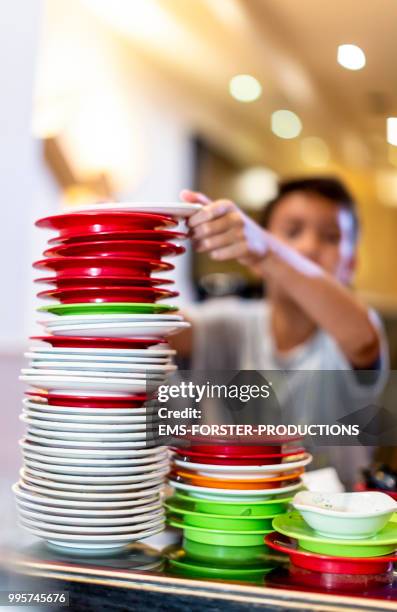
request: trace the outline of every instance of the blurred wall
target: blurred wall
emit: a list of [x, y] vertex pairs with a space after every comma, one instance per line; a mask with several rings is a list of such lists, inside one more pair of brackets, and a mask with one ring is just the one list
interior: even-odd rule
[[[128, 144], [125, 154], [122, 179], [118, 185], [118, 199], [176, 201], [180, 188], [191, 184], [192, 163], [190, 130], [173, 109], [154, 97], [145, 86], [139, 73], [134, 74], [118, 55], [118, 43], [91, 19], [81, 19], [73, 9], [77, 3], [53, 2], [52, 7], [62, 7], [58, 21], [51, 21], [51, 36], [45, 33], [46, 23], [38, 0], [18, 0], [2, 8], [0, 24], [0, 69], [4, 84], [0, 101], [0, 121], [2, 137], [0, 144], [0, 171], [4, 214], [0, 247], [2, 274], [2, 292], [0, 326], [0, 384], [2, 391], [0, 460], [3, 467], [0, 489], [9, 494], [9, 484], [16, 480], [21, 461], [18, 440], [24, 431], [18, 419], [24, 387], [18, 380], [19, 369], [27, 364], [22, 355], [28, 344], [28, 336], [42, 329], [36, 325], [37, 287], [32, 282], [38, 271], [32, 271], [31, 262], [40, 258], [50, 234], [33, 226], [37, 218], [60, 211], [62, 195], [43, 159], [41, 141], [32, 137], [32, 101], [36, 89], [36, 108], [43, 95], [55, 93], [39, 87], [43, 68], [51, 55], [50, 87], [68, 82], [68, 76], [79, 73], [73, 48], [82, 49], [81, 64], [84, 68], [78, 79], [87, 85], [71, 106], [79, 113], [77, 102], [87, 111], [86, 102], [91, 104], [85, 117], [96, 116], [96, 122], [89, 124], [92, 140], [88, 144], [103, 150], [106, 143], [101, 140], [101, 126], [105, 135], [116, 133], [116, 140], [109, 143], [112, 152], [119, 143], [121, 149]], [[94, 114], [97, 109], [103, 110], [99, 102], [101, 93], [112, 85], [112, 93], [121, 100], [127, 114], [120, 117]], [[175, 276], [177, 288], [182, 292], [181, 301], [189, 301], [193, 295], [187, 274], [189, 254], [178, 260]], [[3, 508], [6, 513], [7, 498], [5, 494]], [[120, 135], [120, 118], [125, 134]], [[102, 90], [95, 90], [94, 84], [99, 84]]]

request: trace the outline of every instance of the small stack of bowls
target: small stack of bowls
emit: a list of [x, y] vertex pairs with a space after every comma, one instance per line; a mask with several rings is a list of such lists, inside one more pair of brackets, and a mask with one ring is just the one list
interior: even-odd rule
[[247, 571], [245, 579], [254, 581], [273, 568], [266, 555], [268, 550], [263, 541], [264, 536], [272, 531], [272, 519], [279, 514], [284, 513], [291, 499], [290, 494], [301, 486], [300, 475], [313, 458], [301, 448], [292, 449], [287, 446], [242, 446], [226, 444], [193, 444], [187, 449], [173, 448], [172, 469], [169, 482], [176, 492], [166, 503], [169, 525], [183, 529], [183, 547], [178, 556], [170, 559], [170, 564], [180, 572], [209, 577], [230, 577], [235, 574], [236, 579], [243, 579], [242, 564]]
[[379, 493], [356, 493], [326, 494], [303, 491], [294, 496], [293, 505], [296, 510], [277, 517], [272, 521], [275, 532], [266, 536], [265, 541], [270, 548], [288, 555], [290, 560], [289, 571], [291, 580], [302, 585], [321, 588], [352, 591], [378, 587], [390, 583], [393, 578], [393, 564], [397, 559], [395, 552], [397, 548], [397, 524], [392, 519], [397, 507], [397, 503], [385, 494]]
[[172, 284], [173, 280], [151, 277], [152, 272], [172, 270], [174, 266], [162, 259], [183, 253], [184, 248], [173, 242], [186, 236], [168, 229], [177, 224], [177, 218], [194, 212], [195, 206], [165, 204], [159, 205], [105, 205], [95, 209], [52, 216], [38, 221], [37, 226], [57, 230], [59, 234], [50, 240], [50, 248], [44, 252], [44, 259], [34, 264], [36, 268], [53, 272], [53, 276], [36, 279], [53, 287], [39, 293], [38, 297], [56, 301], [38, 310], [52, 315], [54, 319], [42, 321], [46, 335], [33, 337], [38, 343], [29, 349], [30, 367], [23, 370], [21, 378], [32, 387], [25, 400], [21, 419], [27, 426], [26, 436], [21, 442], [24, 460], [19, 482], [14, 486], [20, 522], [28, 531], [58, 548], [86, 554], [118, 549], [132, 542], [155, 534], [164, 529], [165, 519], [161, 499], [168, 467], [168, 450], [158, 442], [157, 427], [156, 390], [176, 368], [171, 361], [173, 354], [166, 342], [167, 336], [188, 325], [176, 311], [176, 307], [156, 303], [160, 299], [174, 297], [178, 293], [158, 286]]

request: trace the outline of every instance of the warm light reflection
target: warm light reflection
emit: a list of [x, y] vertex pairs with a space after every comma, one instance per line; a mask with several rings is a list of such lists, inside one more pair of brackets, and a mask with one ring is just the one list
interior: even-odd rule
[[302, 124], [300, 119], [294, 112], [287, 110], [276, 110], [271, 117], [271, 129], [274, 134], [283, 139], [291, 139], [297, 137], [300, 133], [302, 129]]
[[278, 175], [268, 168], [260, 166], [248, 168], [241, 173], [238, 177], [236, 183], [236, 189], [239, 202], [251, 208], [262, 208], [265, 203], [275, 197], [277, 193], [277, 185]]
[[388, 155], [387, 155], [389, 163], [395, 167], [397, 168], [397, 147], [390, 145], [388, 148]]
[[397, 117], [391, 117], [387, 118], [387, 142], [393, 146], [397, 146]]
[[337, 56], [337, 60], [340, 65], [347, 69], [352, 70], [359, 70], [363, 68], [366, 63], [366, 59], [364, 51], [359, 47], [355, 45], [351, 44], [344, 44], [339, 46], [338, 45]]
[[325, 141], [317, 137], [308, 137], [303, 139], [300, 144], [300, 152], [303, 163], [313, 167], [323, 167], [327, 165], [330, 159], [330, 154], [329, 149]]
[[236, 75], [230, 80], [229, 89], [230, 94], [237, 100], [241, 102], [251, 102], [256, 100], [260, 97], [262, 90], [261, 84], [259, 82], [256, 78], [248, 74], [239, 74], [241, 75]]
[[388, 170], [386, 171], [379, 171], [376, 175], [376, 189], [378, 197], [381, 202], [386, 205], [393, 206], [397, 206], [397, 171], [393, 170]]

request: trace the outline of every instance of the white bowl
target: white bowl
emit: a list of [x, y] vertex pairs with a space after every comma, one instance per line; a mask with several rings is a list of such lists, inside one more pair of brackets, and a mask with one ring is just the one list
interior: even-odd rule
[[385, 493], [377, 492], [336, 493], [328, 494], [318, 492], [302, 491], [295, 495], [292, 504], [300, 513], [309, 526], [322, 536], [343, 539], [363, 539], [373, 536], [383, 528], [397, 510], [397, 502]]

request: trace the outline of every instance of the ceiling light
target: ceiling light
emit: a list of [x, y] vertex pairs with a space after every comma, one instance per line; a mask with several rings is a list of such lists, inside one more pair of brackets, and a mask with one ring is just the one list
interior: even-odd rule
[[301, 153], [301, 157], [304, 163], [310, 166], [317, 167], [322, 167], [326, 166], [330, 158], [330, 154], [328, 146], [321, 138], [315, 137], [309, 137], [302, 139], [300, 145]]
[[347, 69], [352, 70], [360, 70], [365, 66], [366, 62], [366, 57], [364, 51], [359, 47], [355, 45], [349, 44], [338, 45], [337, 56], [337, 60], [340, 65]]
[[260, 96], [262, 92], [262, 87], [258, 80], [249, 74], [239, 74], [241, 75], [236, 75], [230, 80], [229, 87], [229, 91], [232, 97], [241, 102], [251, 102], [257, 100]]
[[271, 129], [274, 134], [281, 138], [290, 139], [297, 137], [300, 133], [302, 129], [302, 124], [300, 119], [294, 112], [287, 110], [278, 110], [273, 112], [271, 118]]
[[387, 142], [392, 145], [397, 146], [397, 117], [391, 117], [387, 118]]
[[271, 169], [261, 166], [255, 166], [242, 171], [238, 176], [236, 182], [236, 190], [238, 201], [244, 205], [252, 209], [259, 209], [263, 208], [264, 204], [275, 197], [277, 193], [278, 176]]

